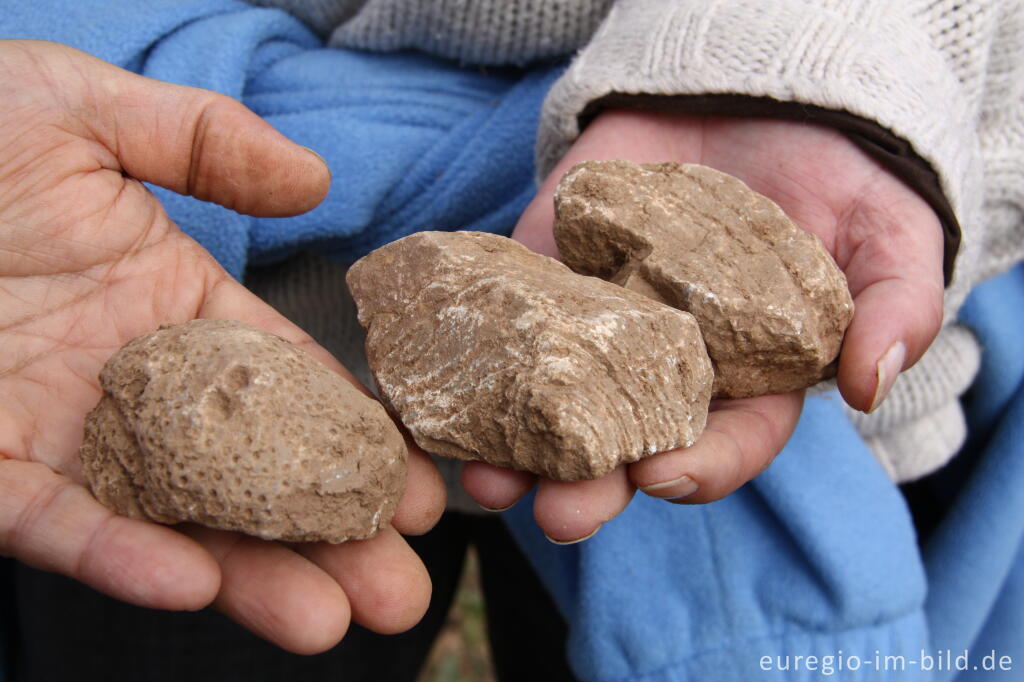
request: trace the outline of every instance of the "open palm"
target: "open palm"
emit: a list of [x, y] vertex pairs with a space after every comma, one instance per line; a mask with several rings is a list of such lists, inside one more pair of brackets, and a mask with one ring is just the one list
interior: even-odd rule
[[63, 46], [26, 41], [0, 41], [0, 282], [0, 551], [41, 568], [62, 572], [117, 597], [148, 606], [177, 609], [201, 608], [210, 602], [257, 633], [295, 651], [314, 652], [331, 646], [343, 636], [351, 617], [378, 632], [403, 630], [418, 621], [429, 599], [430, 583], [420, 562], [395, 529], [409, 533], [425, 531], [440, 515], [444, 493], [438, 476], [422, 452], [411, 450], [409, 484], [392, 526], [373, 539], [336, 546], [314, 544], [293, 547], [199, 527], [169, 528], [116, 516], [97, 503], [82, 486], [77, 454], [84, 418], [99, 398], [98, 373], [105, 360], [126, 341], [161, 325], [202, 317], [239, 319], [290, 339], [338, 372], [352, 378], [325, 350], [235, 281], [200, 246], [181, 232], [139, 180], [148, 181], [253, 215], [286, 216], [310, 210], [326, 195], [331, 177], [320, 159], [285, 139], [238, 103], [209, 92], [150, 81]]
[[[804, 229], [820, 237], [846, 275], [855, 301], [855, 316], [843, 342], [837, 380], [842, 395], [853, 408], [868, 411], [879, 405], [899, 371], [912, 365], [934, 340], [942, 320], [942, 233], [936, 215], [920, 197], [835, 130], [805, 124], [775, 120], [701, 117], [614, 110], [598, 115], [548, 177], [512, 235], [536, 251], [558, 257], [553, 235], [553, 192], [561, 175], [577, 161], [619, 158], [639, 162], [673, 161], [704, 164], [738, 177], [755, 190], [773, 199]], [[620, 468], [600, 480], [568, 483], [540, 480], [534, 507], [536, 519], [551, 539], [564, 542], [587, 537], [626, 506], [637, 488], [656, 497], [688, 502], [708, 502], [725, 496], [765, 469], [792, 434], [802, 406], [802, 392], [749, 399], [714, 401], [705, 434], [690, 448], [662, 453]], [[474, 462], [466, 467], [462, 478], [468, 492], [487, 508], [506, 508], [536, 483], [533, 476]]]

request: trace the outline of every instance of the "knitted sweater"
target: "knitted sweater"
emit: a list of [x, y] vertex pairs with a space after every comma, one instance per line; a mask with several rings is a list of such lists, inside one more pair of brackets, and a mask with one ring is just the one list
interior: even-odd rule
[[[736, 95], [813, 105], [871, 120], [906, 142], [925, 167], [932, 170], [964, 233], [946, 299], [946, 326], [925, 358], [901, 377], [881, 409], [870, 415], [847, 411], [885, 469], [897, 482], [915, 479], [943, 465], [962, 446], [966, 433], [959, 398], [977, 373], [980, 350], [969, 330], [955, 323], [955, 314], [973, 285], [1008, 268], [1024, 255], [1024, 42], [1024, 0], [912, 0], [896, 3], [879, 0], [732, 0], [710, 3], [700, 0], [556, 0], [441, 0], [429, 3], [398, 0], [253, 0], [256, 4], [281, 6], [308, 23], [334, 46], [387, 51], [410, 48], [472, 64], [524, 64], [581, 50], [545, 100], [536, 149], [538, 173], [544, 176], [579, 135], [581, 123], [607, 101], [619, 106], [650, 106], [650, 95], [661, 96], [661, 108], [729, 114], [708, 95]], [[778, 115], [768, 106], [763, 115]]]

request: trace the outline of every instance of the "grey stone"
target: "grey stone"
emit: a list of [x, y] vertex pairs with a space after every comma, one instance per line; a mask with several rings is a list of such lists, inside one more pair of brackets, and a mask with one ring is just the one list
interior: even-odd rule
[[382, 406], [294, 345], [267, 332], [231, 320], [196, 320], [135, 338], [108, 360], [100, 375], [103, 397], [88, 417], [80, 454], [86, 479], [95, 497], [120, 514], [166, 523], [190, 521], [221, 529], [236, 530], [266, 539], [337, 542], [369, 537], [390, 522], [404, 486], [407, 451], [403, 437]]
[[639, 165], [624, 161], [582, 162], [565, 174], [557, 190], [555, 237], [563, 261], [576, 272], [600, 277], [696, 316], [715, 369], [714, 396], [737, 398], [802, 389], [834, 374], [836, 357], [854, 308], [845, 277], [819, 239], [796, 226], [777, 205], [733, 177], [703, 166], [668, 163]]
[[347, 279], [367, 333], [367, 358], [382, 397], [423, 449], [446, 456], [484, 461], [564, 480], [597, 478], [624, 462], [694, 443], [705, 425], [712, 381], [711, 365], [693, 317], [601, 280], [575, 274], [559, 262], [531, 252], [508, 238], [476, 232], [420, 232], [379, 249], [352, 265]]

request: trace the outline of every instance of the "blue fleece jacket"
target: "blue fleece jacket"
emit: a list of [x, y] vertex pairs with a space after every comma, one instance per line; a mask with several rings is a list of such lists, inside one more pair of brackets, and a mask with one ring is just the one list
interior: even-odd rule
[[975, 330], [983, 347], [983, 368], [966, 401], [971, 441], [951, 465], [917, 485], [941, 517], [936, 528], [920, 541], [900, 492], [888, 481], [840, 409], [838, 394], [809, 398], [796, 433], [770, 469], [733, 495], [710, 505], [677, 508], [642, 496], [587, 543], [563, 548], [549, 544], [531, 522], [526, 504], [507, 512], [513, 530], [574, 627], [570, 646], [576, 670], [584, 680], [700, 681], [795, 680], [1024, 680], [1024, 494], [1024, 352], [1024, 265], [973, 291], [961, 318]]
[[[640, 497], [593, 539], [577, 546], [557, 547], [544, 540], [532, 522], [528, 502], [506, 513], [506, 520], [571, 623], [570, 656], [580, 678], [597, 681], [900, 680], [1024, 680], [1024, 573], [1020, 548], [1024, 527], [1024, 441], [1022, 437], [1024, 358], [1017, 345], [1024, 336], [1024, 270], [1016, 270], [977, 290], [963, 313], [985, 345], [984, 367], [968, 404], [973, 440], [964, 455], [923, 485], [945, 515], [934, 532], [920, 541], [903, 497], [881, 470], [841, 411], [837, 394], [809, 399], [793, 441], [765, 474], [722, 502], [686, 508]], [[346, 260], [416, 230], [472, 228], [507, 234], [533, 191], [532, 149], [540, 103], [560, 68], [479, 72], [416, 54], [375, 54], [328, 50], [299, 22], [278, 10], [256, 9], [232, 0], [132, 1], [8, 0], [0, 17], [0, 36], [54, 39], [153, 78], [217, 90], [241, 100], [292, 139], [323, 154], [335, 178], [327, 201], [304, 217], [259, 220], [157, 189], [172, 218], [238, 277], [247, 264], [273, 261], [301, 249], [316, 249]], [[1015, 672], [982, 672], [989, 663], [1005, 666], [1008, 655]]]

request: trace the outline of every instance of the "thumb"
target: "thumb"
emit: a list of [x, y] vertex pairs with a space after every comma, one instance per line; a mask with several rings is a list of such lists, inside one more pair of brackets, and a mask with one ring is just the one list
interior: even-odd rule
[[79, 89], [84, 84], [92, 102], [75, 113], [91, 135], [117, 158], [122, 170], [134, 178], [218, 204], [245, 214], [274, 217], [299, 214], [316, 207], [325, 197], [330, 185], [330, 173], [324, 161], [317, 154], [288, 140], [265, 121], [237, 101], [211, 91], [176, 85], [139, 76], [73, 49], [54, 45], [75, 68], [61, 69], [57, 73], [72, 74]]
[[902, 192], [904, 200], [881, 202], [881, 206], [865, 201], [849, 214], [840, 235], [840, 256], [854, 299], [855, 314], [844, 339], [837, 375], [839, 388], [846, 402], [856, 409], [868, 412], [875, 410], [886, 397], [899, 373], [913, 365], [927, 349], [937, 334], [943, 320], [942, 239], [938, 219], [928, 205], [907, 189]]

